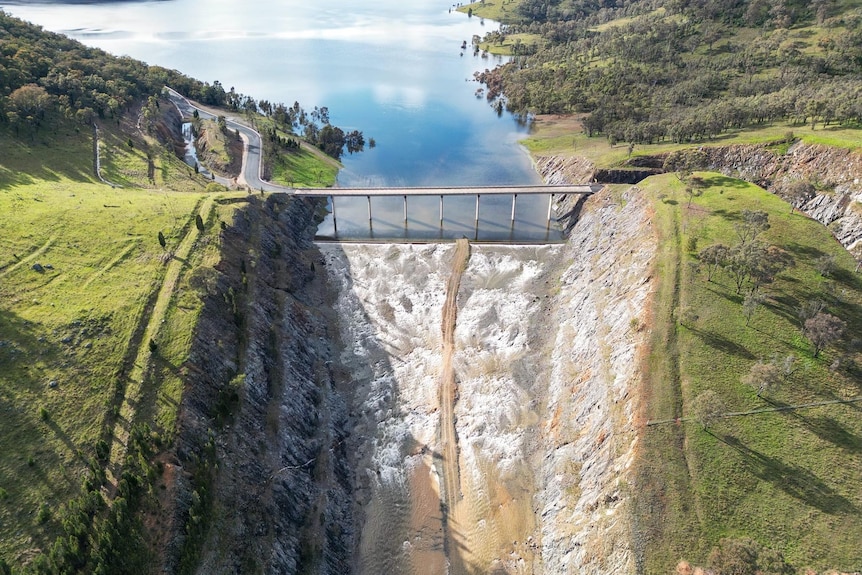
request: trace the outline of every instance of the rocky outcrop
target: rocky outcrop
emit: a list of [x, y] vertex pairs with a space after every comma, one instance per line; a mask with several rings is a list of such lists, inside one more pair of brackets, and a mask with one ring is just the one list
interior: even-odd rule
[[620, 195], [606, 190], [588, 199], [561, 256], [560, 288], [548, 317], [555, 320], [546, 344], [549, 361], [546, 414], [542, 426], [541, 446], [536, 457], [540, 486], [536, 499], [541, 530], [541, 553], [544, 573], [626, 574], [635, 570], [629, 523], [629, 470], [634, 458], [636, 435], [633, 428], [640, 347], [644, 343], [641, 328], [651, 287], [650, 270], [657, 247], [646, 202], [635, 187]]
[[173, 535], [168, 539], [163, 571], [175, 573], [180, 565], [199, 562], [198, 573], [347, 573], [354, 540], [350, 495], [351, 477], [344, 446], [346, 409], [332, 381], [327, 291], [319, 254], [312, 243], [316, 204], [309, 200], [273, 195], [264, 199], [252, 196], [221, 234], [222, 259], [214, 273], [198, 279], [206, 301], [186, 370], [188, 375], [180, 413], [175, 465], [183, 477], [168, 488], [174, 489]]
[[847, 250], [855, 250], [862, 246], [862, 154], [854, 151], [819, 145], [796, 143], [783, 154], [778, 154], [765, 145], [745, 145], [701, 148], [707, 158], [705, 168], [750, 181], [780, 195], [789, 183], [801, 180], [812, 182], [818, 189], [817, 194], [796, 204], [800, 210], [827, 226]]
[[[781, 154], [774, 146], [766, 144], [720, 146], [704, 146], [690, 152], [697, 154], [698, 168], [716, 171], [755, 183], [776, 194], [783, 195], [789, 183], [802, 180], [812, 182], [819, 191], [810, 197], [794, 203], [800, 210], [827, 226], [847, 250], [862, 250], [862, 154], [855, 151], [820, 145], [813, 145], [797, 142]], [[598, 169], [592, 161], [582, 157], [539, 156], [535, 158], [536, 168], [547, 184], [594, 182], [611, 183], [636, 183], [644, 178], [662, 171], [661, 167], [665, 156], [637, 156], [628, 160], [626, 169]]]
[[585, 158], [576, 156], [567, 157], [553, 156], [539, 156], [534, 158], [536, 169], [545, 184], [552, 185], [592, 182], [596, 167], [594, 162]]

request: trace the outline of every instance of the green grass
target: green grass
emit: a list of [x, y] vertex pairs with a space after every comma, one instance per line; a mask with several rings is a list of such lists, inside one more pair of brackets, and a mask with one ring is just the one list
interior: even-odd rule
[[[600, 167], [612, 167], [622, 165], [629, 157], [628, 144], [620, 143], [612, 146], [604, 136], [589, 138], [573, 117], [561, 117], [543, 116], [528, 137], [520, 141], [533, 155], [545, 155], [554, 154], [567, 156], [578, 155], [592, 160]], [[762, 128], [728, 133], [712, 140], [698, 144], [708, 146], [767, 143], [780, 141], [789, 132], [806, 144], [820, 144], [853, 151], [862, 148], [862, 130], [835, 126], [818, 125], [812, 130], [810, 124], [804, 126], [787, 123], [777, 123]], [[676, 144], [669, 141], [650, 145], [634, 145], [632, 156], [665, 154], [676, 150], [691, 148], [692, 144]]]
[[[682, 184], [672, 174], [648, 179], [640, 186], [653, 197], [661, 244], [657, 273], [662, 280], [656, 295], [646, 418], [663, 419], [690, 415], [690, 402], [705, 389], [717, 391], [729, 411], [745, 411], [777, 405], [794, 405], [818, 400], [845, 399], [862, 395], [862, 377], [858, 368], [833, 370], [830, 366], [845, 352], [837, 346], [828, 348], [816, 359], [800, 328], [795, 309], [805, 301], [819, 297], [827, 303], [827, 310], [847, 321], [849, 334], [862, 333], [862, 276], [853, 273], [855, 262], [822, 225], [791, 211], [785, 202], [753, 185], [716, 174], [703, 174], [710, 186], [689, 207]], [[839, 404], [822, 407], [721, 419], [707, 432], [693, 421], [645, 428], [642, 468], [646, 497], [639, 505], [641, 520], [655, 539], [647, 547], [647, 573], [668, 573], [680, 558], [703, 565], [710, 549], [723, 537], [749, 537], [780, 552], [797, 568], [853, 570], [862, 562], [862, 488], [862, 423], [858, 404]], [[763, 289], [769, 298], [747, 326], [735, 285], [721, 272], [708, 283], [703, 272], [694, 272], [695, 254], [686, 250], [694, 236], [699, 249], [713, 243], [736, 244], [734, 225], [742, 209], [767, 210], [771, 226], [762, 239], [791, 253], [796, 264]], [[799, 369], [780, 390], [762, 399], [739, 380], [758, 359], [796, 355]], [[820, 277], [813, 260], [824, 255], [834, 255], [840, 268], [831, 278]], [[659, 518], [646, 516], [649, 508], [661, 510]], [[858, 365], [862, 358], [857, 352], [852, 357]]]
[[[36, 525], [36, 509], [45, 501], [53, 509], [78, 492], [88, 459], [93, 457], [95, 444], [103, 435], [118, 383], [118, 375], [147, 301], [163, 274], [162, 250], [155, 235], [160, 230], [165, 234], [169, 248], [177, 242], [199, 195], [122, 189], [61, 179], [6, 187], [0, 190], [0, 213], [9, 214], [0, 220], [0, 342], [0, 403], [5, 414], [0, 420], [0, 485], [9, 496], [0, 505], [0, 552], [12, 558], [32, 547], [44, 545], [58, 526], [52, 521]], [[31, 269], [37, 263], [54, 267], [41, 272]]]
[[518, 0], [484, 0], [466, 4], [458, 8], [458, 11], [467, 14], [468, 10], [472, 10], [473, 17], [485, 18], [499, 22], [516, 22], [522, 19], [517, 12]]
[[283, 152], [273, 167], [273, 174], [272, 181], [296, 187], [324, 187], [334, 185], [340, 166], [335, 160], [323, 156], [318, 150], [314, 150], [310, 144], [304, 143], [301, 149]]
[[[112, 437], [136, 358], [145, 358], [146, 365], [136, 366], [146, 373], [133, 406], [133, 424], [147, 424], [162, 440], [171, 441], [182, 391], [182, 366], [187, 358], [207, 282], [201, 279], [218, 259], [220, 220], [229, 222], [234, 204], [216, 205], [200, 234], [192, 216], [203, 202], [207, 182], [149, 136], [134, 136], [131, 148], [121, 126], [110, 123], [99, 130], [103, 175], [123, 188], [116, 188], [97, 182], [93, 173], [92, 130], [61, 124], [20, 141], [0, 128], [0, 285], [0, 469], [0, 557], [19, 566], [50, 546], [60, 530], [64, 504], [82, 494], [81, 485], [97, 455], [96, 446]], [[174, 290], [157, 299], [169, 266], [176, 268]], [[147, 348], [143, 333], [156, 333], [158, 353], [140, 353]], [[169, 257], [186, 237], [187, 254], [180, 260]], [[154, 309], [164, 309], [164, 322], [150, 322]], [[166, 248], [162, 250], [157, 237], [159, 230], [165, 235]], [[220, 197], [245, 196], [221, 191]]]
[[[292, 132], [287, 132], [270, 118], [259, 114], [254, 121], [262, 135], [275, 126], [277, 135], [281, 138], [300, 141], [301, 145], [300, 149], [281, 149], [272, 167], [272, 173], [271, 180], [276, 183], [293, 187], [327, 187], [335, 184], [338, 173], [342, 166], [337, 160], [325, 154], [319, 149]], [[264, 145], [270, 145], [267, 141]]]
[[492, 54], [503, 55], [513, 55], [515, 52], [515, 46], [519, 43], [524, 46], [528, 46], [532, 44], [540, 45], [544, 42], [542, 38], [539, 34], [521, 33], [516, 34], [510, 34], [505, 36], [502, 44], [495, 42], [480, 42], [480, 49], [488, 52]]
[[92, 130], [86, 127], [62, 125], [43, 129], [31, 138], [17, 139], [13, 137], [6, 125], [0, 123], [0, 190], [16, 185], [22, 185], [35, 182], [57, 182], [61, 181], [86, 182], [97, 181], [93, 172], [92, 137]]

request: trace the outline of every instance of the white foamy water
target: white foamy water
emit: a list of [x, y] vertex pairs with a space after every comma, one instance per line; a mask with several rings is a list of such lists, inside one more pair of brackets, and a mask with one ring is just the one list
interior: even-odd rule
[[188, 165], [193, 167], [198, 165], [198, 160], [194, 142], [195, 138], [192, 123], [188, 122], [182, 123], [182, 132], [185, 143], [185, 147], [184, 160]]
[[[428, 557], [441, 554], [442, 518], [439, 502], [426, 500], [440, 495], [439, 399], [441, 356], [441, 316], [454, 248], [452, 244], [406, 245], [321, 244], [330, 278], [340, 291], [336, 305], [344, 348], [340, 361], [348, 369], [355, 394], [353, 409], [360, 490], [358, 496], [365, 518], [360, 551], [361, 572], [426, 573]], [[463, 506], [449, 516], [449, 560], [489, 569], [502, 565], [509, 573], [531, 572], [532, 553], [523, 544], [535, 529], [531, 508], [533, 488], [529, 442], [536, 429], [540, 407], [535, 395], [541, 355], [532, 345], [537, 325], [543, 321], [546, 263], [555, 259], [562, 246], [516, 247], [474, 247], [459, 290], [455, 361], [458, 398], [455, 409]], [[430, 488], [426, 486], [423, 473], [430, 473]]]

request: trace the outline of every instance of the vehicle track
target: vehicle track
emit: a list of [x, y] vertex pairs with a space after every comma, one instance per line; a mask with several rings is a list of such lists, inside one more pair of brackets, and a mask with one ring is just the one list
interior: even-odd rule
[[[462, 498], [460, 478], [458, 440], [455, 425], [454, 407], [457, 401], [457, 384], [452, 360], [455, 349], [455, 340], [454, 336], [457, 318], [457, 297], [463, 273], [466, 268], [470, 254], [470, 247], [467, 239], [458, 239], [456, 243], [452, 272], [448, 280], [446, 297], [443, 307], [441, 327], [442, 331], [443, 347], [441, 371], [440, 400], [440, 450], [442, 454], [444, 519], [446, 523], [451, 522]], [[447, 549], [453, 545], [451, 529], [444, 525]], [[453, 566], [453, 574], [458, 572], [457, 566]]]

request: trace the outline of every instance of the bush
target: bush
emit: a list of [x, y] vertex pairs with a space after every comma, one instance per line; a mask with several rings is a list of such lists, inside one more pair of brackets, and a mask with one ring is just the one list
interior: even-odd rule
[[49, 506], [47, 502], [43, 502], [38, 510], [36, 519], [38, 523], [43, 524], [47, 522], [51, 517], [51, 511]]

